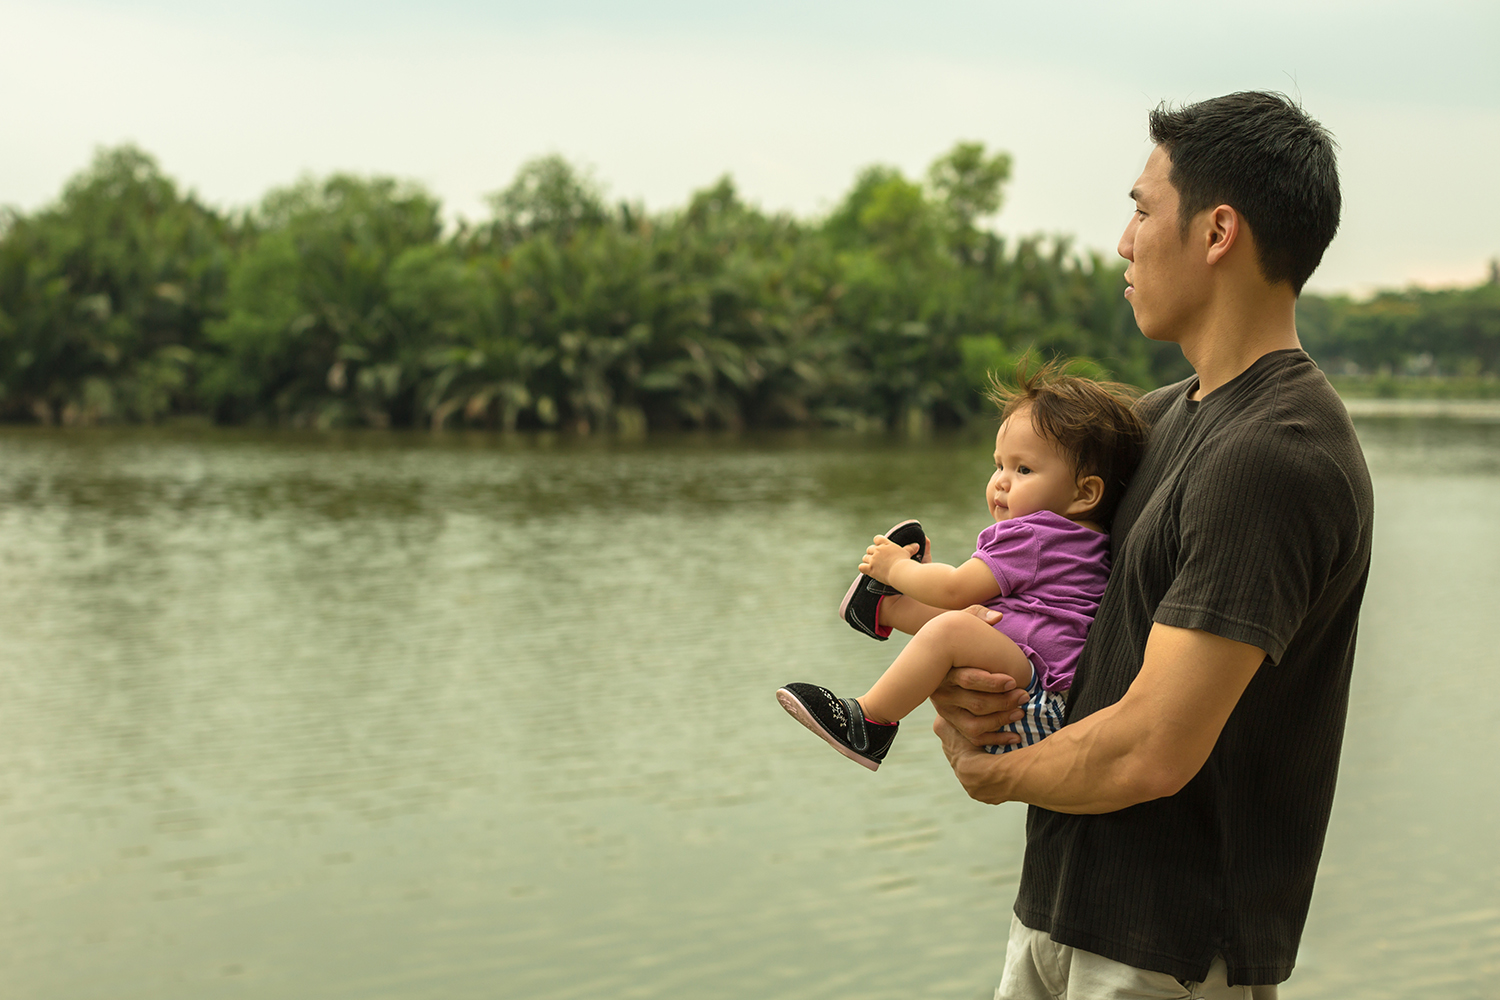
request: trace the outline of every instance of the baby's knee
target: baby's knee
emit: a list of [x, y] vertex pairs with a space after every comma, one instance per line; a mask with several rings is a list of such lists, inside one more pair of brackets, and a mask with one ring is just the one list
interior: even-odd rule
[[990, 626], [974, 615], [966, 611], [951, 610], [944, 612], [933, 619], [928, 625], [941, 635], [952, 635], [969, 634], [978, 629], [989, 629]]

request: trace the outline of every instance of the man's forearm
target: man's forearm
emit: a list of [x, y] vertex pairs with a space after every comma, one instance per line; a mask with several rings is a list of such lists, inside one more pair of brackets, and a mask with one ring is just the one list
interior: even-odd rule
[[992, 804], [1008, 801], [1020, 801], [1063, 813], [1099, 813], [1110, 812], [1176, 792], [1185, 782], [1176, 771], [1150, 759], [1147, 751], [1136, 738], [1140, 735], [1128, 719], [1121, 719], [1118, 704], [1061, 729], [1037, 744], [994, 756], [977, 750], [950, 728], [944, 744], [952, 737], [964, 745], [948, 755], [958, 777], [972, 798]]
[[1176, 793], [1203, 767], [1235, 705], [1266, 655], [1255, 647], [1196, 630], [1157, 625], [1152, 628], [1140, 673], [1120, 701], [1069, 724], [1033, 746], [993, 757], [978, 750], [946, 722], [937, 728], [956, 774], [971, 796], [983, 802], [1022, 801], [1063, 813], [1104, 813]]

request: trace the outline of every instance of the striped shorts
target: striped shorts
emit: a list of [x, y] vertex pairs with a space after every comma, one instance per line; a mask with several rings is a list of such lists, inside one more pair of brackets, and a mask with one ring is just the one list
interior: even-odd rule
[[1040, 677], [1033, 664], [1033, 676], [1026, 689], [1029, 699], [1022, 709], [1024, 716], [1020, 721], [1003, 726], [1000, 732], [1014, 732], [1021, 736], [1021, 742], [1017, 744], [995, 745], [984, 747], [991, 754], [1003, 753], [1036, 743], [1063, 726], [1065, 703], [1065, 694], [1045, 690], [1041, 685]]

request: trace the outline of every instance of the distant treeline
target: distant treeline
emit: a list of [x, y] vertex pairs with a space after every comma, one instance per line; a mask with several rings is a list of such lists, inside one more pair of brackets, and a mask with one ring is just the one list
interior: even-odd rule
[[[273, 191], [254, 210], [226, 215], [181, 192], [148, 155], [130, 146], [102, 151], [48, 209], [0, 215], [0, 419], [66, 423], [143, 422], [192, 415], [222, 423], [643, 430], [648, 428], [778, 426], [922, 427], [958, 424], [987, 409], [980, 394], [990, 370], [1006, 370], [1023, 351], [1077, 356], [1125, 381], [1152, 387], [1187, 373], [1178, 350], [1142, 339], [1123, 298], [1123, 263], [1073, 249], [1064, 237], [1005, 240], [979, 224], [999, 210], [1010, 157], [962, 142], [934, 163], [922, 183], [884, 166], [866, 169], [831, 214], [814, 221], [764, 213], [742, 202], [728, 177], [666, 213], [608, 203], [588, 176], [557, 156], [534, 160], [490, 200], [490, 220], [445, 229], [438, 201], [419, 187], [389, 179], [339, 175]], [[1500, 288], [1485, 286], [1461, 292], [1388, 294], [1367, 303], [1303, 297], [1302, 318], [1313, 355], [1353, 370], [1448, 370], [1480, 376], [1500, 371]]]
[[1500, 262], [1492, 262], [1489, 281], [1478, 286], [1462, 289], [1383, 291], [1362, 302], [1343, 297], [1302, 296], [1298, 310], [1298, 330], [1304, 346], [1324, 369], [1335, 375], [1383, 378], [1418, 377], [1429, 383], [1437, 376], [1471, 384], [1495, 381], [1500, 374]]

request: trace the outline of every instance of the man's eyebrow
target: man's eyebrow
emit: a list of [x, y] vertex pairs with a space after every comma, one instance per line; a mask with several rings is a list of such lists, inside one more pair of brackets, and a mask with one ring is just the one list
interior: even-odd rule
[[1138, 188], [1133, 187], [1130, 191], [1128, 197], [1135, 201], [1139, 202], [1141, 199], [1141, 194]]

